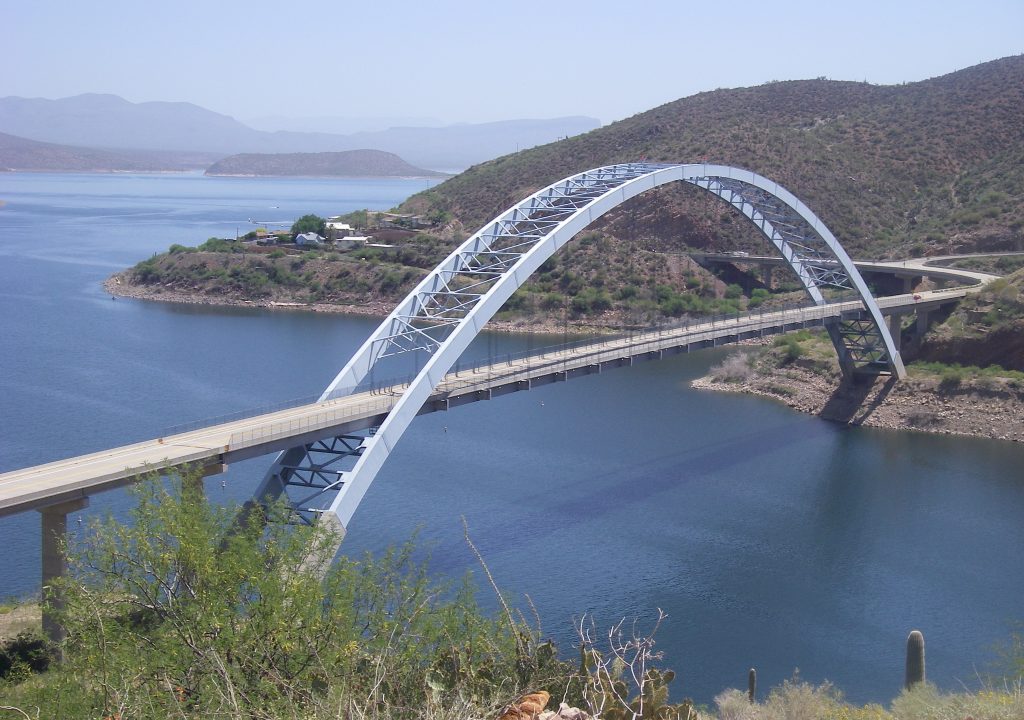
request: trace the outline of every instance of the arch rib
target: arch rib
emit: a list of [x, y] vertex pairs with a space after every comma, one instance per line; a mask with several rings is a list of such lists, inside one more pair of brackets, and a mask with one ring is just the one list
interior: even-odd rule
[[534, 194], [495, 218], [451, 253], [404, 298], [357, 351], [320, 397], [325, 400], [351, 394], [381, 359], [411, 351], [427, 355], [426, 362], [374, 434], [354, 445], [348, 437], [341, 456], [356, 460], [350, 471], [324, 469], [327, 462], [315, 462], [312, 455], [325, 452], [323, 443], [300, 446], [280, 454], [257, 492], [257, 498], [278, 496], [290, 485], [314, 489], [325, 505], [295, 508], [309, 522], [325, 513], [345, 527], [378, 471], [430, 394], [483, 327], [535, 270], [575, 235], [610, 210], [637, 195], [669, 182], [686, 182], [717, 196], [752, 221], [785, 259], [815, 304], [827, 302], [821, 291], [828, 286], [857, 291], [863, 304], [863, 316], [848, 321], [849, 327], [830, 332], [845, 371], [886, 368], [903, 378], [903, 365], [879, 309], [854, 264], [827, 227], [802, 202], [783, 187], [751, 171], [720, 165], [628, 163], [592, 169], [566, 178]]

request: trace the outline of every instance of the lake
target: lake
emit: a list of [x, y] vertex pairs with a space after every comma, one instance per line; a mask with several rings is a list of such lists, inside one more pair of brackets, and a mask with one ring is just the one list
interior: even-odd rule
[[[625, 616], [649, 625], [659, 607], [669, 615], [658, 637], [667, 665], [679, 671], [672, 695], [707, 702], [727, 686], [745, 687], [747, 669], [755, 665], [764, 691], [799, 670], [808, 681], [832, 680], [853, 700], [888, 702], [902, 686], [905, 637], [915, 627], [926, 635], [929, 678], [945, 688], [973, 686], [1022, 616], [1024, 589], [1024, 447], [1015, 444], [838, 426], [759, 398], [694, 391], [688, 385], [729, 350], [716, 350], [625, 368], [422, 417], [414, 422], [355, 514], [343, 550], [353, 556], [407, 540], [415, 529], [432, 549], [433, 572], [457, 579], [477, 566], [462, 538], [462, 516], [501, 587], [523, 608], [529, 593], [549, 634], [571, 653], [573, 618], [590, 612], [602, 628]], [[207, 178], [200, 175], [72, 175], [1, 173], [0, 186], [0, 472], [160, 435], [172, 426], [319, 393], [378, 322], [361, 317], [113, 300], [101, 290], [103, 278], [175, 243], [194, 246], [211, 236], [233, 237], [255, 227], [249, 221], [289, 223], [302, 214], [334, 215], [365, 207], [388, 209], [433, 181], [399, 180]], [[31, 596], [39, 585], [39, 518], [35, 512], [0, 519], [0, 596]], [[208, 497], [219, 503], [247, 499], [271, 458], [242, 462], [207, 480]], [[559, 338], [498, 334], [483, 335], [469, 352], [479, 356], [556, 342]], [[123, 490], [94, 496], [83, 516], [124, 513], [128, 500]]]

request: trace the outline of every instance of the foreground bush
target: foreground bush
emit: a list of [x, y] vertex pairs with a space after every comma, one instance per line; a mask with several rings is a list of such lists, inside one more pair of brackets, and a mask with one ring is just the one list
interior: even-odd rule
[[[655, 666], [654, 636], [664, 616], [644, 635], [619, 623], [603, 638], [585, 618], [576, 624], [580, 640], [579, 666], [571, 667], [499, 598], [504, 613], [493, 619], [480, 612], [468, 581], [455, 588], [431, 580], [410, 543], [377, 559], [335, 560], [322, 580], [309, 573], [332, 543], [322, 530], [284, 524], [284, 508], [271, 508], [269, 522], [236, 523], [236, 510], [210, 508], [187, 480], [166, 486], [155, 482], [140, 485], [129, 526], [110, 519], [94, 524], [83, 540], [69, 550], [73, 572], [62, 586], [68, 604], [63, 620], [68, 631], [64, 663], [41, 674], [47, 657], [32, 637], [18, 638], [3, 649], [12, 657], [7, 678], [0, 680], [0, 718], [306, 718], [461, 720], [498, 718], [501, 708], [527, 691], [547, 690], [553, 710], [563, 700], [605, 720], [961, 720], [1019, 720], [1024, 718], [1024, 695], [1019, 678], [972, 693], [945, 694], [924, 683], [896, 698], [890, 707], [849, 705], [831, 685], [812, 686], [794, 679], [771, 691], [763, 702], [750, 702], [746, 692], [731, 689], [718, 696], [712, 709], [695, 710], [689, 701], [671, 702], [668, 687], [675, 674]], [[1013, 678], [1024, 668], [1024, 644], [1016, 634], [1004, 658]]]
[[65, 663], [59, 669], [3, 690], [23, 708], [39, 706], [41, 717], [165, 718], [170, 717], [420, 717], [439, 708], [499, 707], [526, 687], [564, 686], [567, 673], [548, 645], [540, 644], [525, 623], [487, 618], [477, 607], [469, 583], [455, 588], [430, 580], [423, 564], [414, 561], [412, 543], [376, 559], [335, 561], [321, 582], [306, 571], [330, 543], [323, 531], [272, 520], [236, 527], [234, 509], [217, 509], [181, 490], [187, 482], [168, 488], [156, 482], [140, 485], [130, 525], [108, 520], [94, 525], [80, 544], [70, 549], [72, 575], [62, 588], [67, 598]]
[[996, 688], [990, 687], [975, 693], [941, 693], [932, 685], [922, 684], [898, 696], [888, 710], [877, 704], [858, 706], [844, 702], [841, 693], [827, 683], [817, 686], [797, 681], [787, 681], [780, 687], [774, 688], [763, 703], [750, 703], [746, 693], [739, 690], [727, 690], [715, 698], [715, 712], [708, 714], [717, 720], [968, 720], [1021, 720], [1024, 716], [1024, 694], [1019, 683]]

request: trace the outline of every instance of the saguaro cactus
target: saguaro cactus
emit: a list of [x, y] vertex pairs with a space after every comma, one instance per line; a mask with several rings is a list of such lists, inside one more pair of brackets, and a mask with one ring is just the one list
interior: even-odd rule
[[748, 675], [748, 699], [751, 704], [756, 703], [756, 694], [757, 676], [755, 668], [750, 668]]
[[909, 690], [916, 684], [923, 683], [926, 679], [925, 656], [925, 647], [923, 635], [919, 630], [912, 630], [909, 635], [907, 641], [905, 675], [905, 688]]

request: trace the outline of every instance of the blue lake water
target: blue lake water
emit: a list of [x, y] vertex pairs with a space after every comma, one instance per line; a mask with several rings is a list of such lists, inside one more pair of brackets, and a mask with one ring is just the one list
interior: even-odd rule
[[[433, 571], [456, 579], [477, 566], [462, 538], [462, 515], [497, 579], [512, 599], [533, 598], [548, 632], [567, 650], [573, 644], [572, 618], [592, 612], [600, 628], [625, 617], [649, 622], [659, 607], [669, 614], [659, 636], [666, 664], [680, 672], [672, 693], [706, 702], [727, 686], [745, 686], [747, 668], [757, 666], [762, 688], [779, 683], [797, 668], [806, 680], [832, 680], [856, 701], [887, 701], [900, 690], [906, 634], [916, 627], [927, 637], [929, 678], [947, 688], [973, 683], [995, 658], [993, 649], [1024, 616], [1024, 446], [1005, 443], [841, 427], [756, 398], [693, 391], [687, 383], [724, 355], [720, 349], [626, 368], [417, 419], [352, 519], [344, 551], [353, 555], [403, 541], [416, 529], [433, 548]], [[342, 180], [207, 178], [197, 175], [63, 175], [0, 173], [0, 466], [2, 471], [156, 436], [175, 425], [319, 393], [377, 322], [361, 317], [184, 306], [111, 299], [101, 289], [103, 278], [174, 243], [190, 245], [253, 228], [247, 220], [288, 222], [307, 212], [330, 215], [365, 207], [388, 208], [429, 185], [423, 180]], [[0, 519], [0, 597], [37, 593], [39, 578], [39, 519], [35, 512]], [[270, 461], [266, 458], [240, 463], [206, 482], [209, 498], [223, 503], [247, 498]], [[558, 338], [495, 334], [482, 337], [470, 352], [480, 355], [542, 345]], [[123, 512], [128, 502], [123, 491], [97, 495], [82, 516]]]

